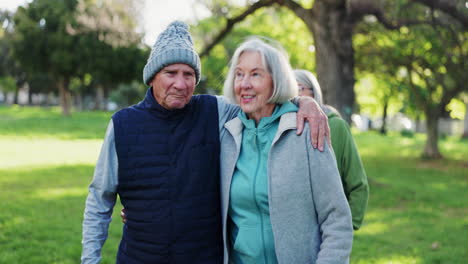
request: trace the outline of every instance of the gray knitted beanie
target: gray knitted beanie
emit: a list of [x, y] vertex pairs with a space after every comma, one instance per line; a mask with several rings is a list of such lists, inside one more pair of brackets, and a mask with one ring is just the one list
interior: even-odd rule
[[153, 47], [150, 55], [143, 71], [143, 79], [145, 84], [149, 85], [155, 74], [165, 67], [172, 64], [181, 63], [189, 65], [194, 69], [196, 76], [196, 83], [199, 84], [201, 68], [200, 59], [193, 47], [193, 41], [188, 29], [189, 29], [188, 25], [180, 21], [174, 21], [159, 35]]

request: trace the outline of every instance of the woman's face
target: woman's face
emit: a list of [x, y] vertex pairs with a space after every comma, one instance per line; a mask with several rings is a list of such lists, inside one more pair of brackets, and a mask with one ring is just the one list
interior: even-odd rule
[[314, 94], [311, 88], [306, 86], [306, 85], [300, 82], [298, 82], [299, 95], [302, 96], [309, 96], [314, 98]]
[[265, 66], [263, 65], [260, 53], [255, 51], [245, 51], [240, 56], [235, 69], [234, 90], [237, 103], [250, 119], [254, 119], [258, 123], [261, 118], [264, 117], [271, 116], [274, 109], [275, 105], [267, 102], [271, 96], [273, 91], [273, 82], [271, 76]]

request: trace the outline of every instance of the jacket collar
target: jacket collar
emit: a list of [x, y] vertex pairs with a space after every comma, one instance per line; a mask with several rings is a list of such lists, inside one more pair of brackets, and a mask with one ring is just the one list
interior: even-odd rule
[[[273, 144], [281, 135], [281, 134], [288, 130], [297, 129], [296, 112], [288, 112], [281, 116], [277, 132], [273, 140]], [[230, 133], [234, 138], [237, 145], [240, 146], [240, 142], [242, 137], [242, 132], [244, 127], [242, 122], [240, 118], [236, 117], [228, 122], [224, 126]]]
[[241, 138], [243, 129], [244, 127], [242, 122], [240, 118], [238, 117], [235, 118], [225, 123], [225, 127], [236, 140], [236, 144], [237, 143], [237, 139]]
[[290, 112], [283, 114], [280, 120], [280, 122], [278, 128], [278, 132], [283, 132], [290, 129], [295, 129], [297, 128], [296, 113], [297, 112]]
[[282, 115], [279, 124], [277, 132], [272, 142], [274, 144], [279, 138], [282, 134], [288, 130], [297, 129], [297, 123], [296, 112], [289, 112]]

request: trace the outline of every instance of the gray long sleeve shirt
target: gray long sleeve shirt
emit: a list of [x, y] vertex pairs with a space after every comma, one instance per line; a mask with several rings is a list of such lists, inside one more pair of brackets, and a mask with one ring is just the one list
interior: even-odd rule
[[[108, 125], [105, 137], [95, 169], [94, 173], [94, 177], [89, 187], [89, 193], [87, 197], [84, 215], [83, 226], [83, 238], [82, 243], [83, 247], [81, 259], [81, 263], [85, 264], [98, 263], [101, 261], [101, 249], [108, 236], [108, 229], [113, 209], [115, 205], [117, 196], [118, 176], [118, 160], [115, 146], [114, 129], [112, 119]], [[239, 111], [239, 107], [228, 103], [221, 97], [217, 96], [217, 106], [218, 108], [220, 139], [226, 131], [223, 128], [224, 124], [236, 116]]]

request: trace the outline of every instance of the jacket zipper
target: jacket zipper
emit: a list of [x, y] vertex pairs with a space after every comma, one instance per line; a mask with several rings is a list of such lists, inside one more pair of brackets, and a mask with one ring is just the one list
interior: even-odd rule
[[[261, 232], [262, 246], [262, 250], [264, 261], [265, 264], [268, 264], [268, 262], [265, 251], [266, 251], [265, 242], [264, 225], [264, 221], [260, 206], [259, 206], [256, 194], [257, 181], [257, 177], [261, 166], [260, 167], [260, 162], [257, 163], [256, 171], [254, 175], [253, 184], [253, 199], [254, 199], [257, 210], [259, 213]], [[260, 161], [261, 159], [261, 151], [258, 142], [257, 137], [258, 133], [257, 132], [257, 128], [255, 128], [254, 133], [254, 143], [257, 148], [257, 154], [258, 152], [257, 160]]]

